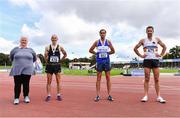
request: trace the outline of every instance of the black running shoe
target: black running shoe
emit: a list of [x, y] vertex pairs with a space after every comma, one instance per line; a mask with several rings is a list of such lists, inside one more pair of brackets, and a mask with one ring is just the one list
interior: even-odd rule
[[57, 100], [60, 101], [62, 101], [62, 97], [61, 96], [57, 96]]
[[52, 96], [47, 96], [45, 100], [46, 102], [50, 101], [51, 97]]
[[113, 100], [112, 96], [109, 95], [108, 98], [109, 101], [114, 101], [114, 98]]
[[98, 97], [97, 95], [94, 100], [96, 102], [98, 102], [100, 99], [99, 95]]

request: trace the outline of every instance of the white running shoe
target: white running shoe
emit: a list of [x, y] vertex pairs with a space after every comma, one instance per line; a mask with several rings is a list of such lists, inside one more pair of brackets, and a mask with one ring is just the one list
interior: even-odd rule
[[141, 100], [141, 102], [147, 102], [148, 101], [148, 97], [146, 96], [144, 96]]
[[29, 103], [30, 102], [30, 98], [27, 96], [25, 96], [24, 101], [25, 103]]
[[157, 96], [157, 101], [161, 103], [166, 103], [166, 99], [165, 101], [160, 95], [158, 98]]
[[14, 105], [18, 105], [19, 103], [19, 99], [17, 98], [15, 99], [14, 100]]

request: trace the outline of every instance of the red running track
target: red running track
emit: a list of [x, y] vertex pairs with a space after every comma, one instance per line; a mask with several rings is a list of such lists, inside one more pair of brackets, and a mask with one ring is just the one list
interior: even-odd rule
[[174, 76], [161, 76], [160, 80], [161, 86], [161, 93], [163, 97], [167, 100], [167, 104], [161, 104], [155, 101], [156, 100], [156, 96], [154, 88], [153, 77], [150, 82], [149, 99], [150, 100], [146, 103], [139, 102], [143, 95], [143, 77], [128, 77], [120, 76], [112, 77], [112, 95], [116, 101], [110, 102], [106, 100], [107, 96], [106, 89], [106, 82], [104, 78], [102, 80], [101, 92], [101, 96], [102, 100], [97, 103], [93, 101], [95, 96], [95, 88], [96, 76], [62, 76], [62, 87], [63, 101], [60, 102], [56, 100], [56, 86], [55, 79], [53, 79], [52, 86], [52, 100], [48, 103], [44, 101], [46, 94], [46, 75], [39, 75], [33, 76], [31, 81], [30, 88], [30, 93], [31, 103], [27, 104], [23, 103], [23, 98], [21, 94], [21, 101], [19, 105], [13, 105], [13, 79], [4, 73], [0, 73], [0, 117], [9, 117], [13, 116], [20, 117], [25, 117], [29, 116], [34, 117], [71, 117], [176, 117], [180, 116], [180, 77]]

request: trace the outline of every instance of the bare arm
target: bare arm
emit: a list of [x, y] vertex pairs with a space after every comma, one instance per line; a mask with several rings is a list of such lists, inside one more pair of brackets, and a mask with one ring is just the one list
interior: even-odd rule
[[158, 40], [158, 44], [162, 47], [162, 52], [160, 54], [161, 57], [164, 56], [165, 53], [167, 48], [165, 44], [158, 38], [155, 38]]
[[144, 58], [145, 58], [146, 55], [144, 55], [140, 54], [138, 48], [143, 45], [143, 41], [145, 40], [141, 39], [138, 44], [134, 47], [134, 51], [139, 57]]
[[45, 61], [47, 64], [48, 60], [48, 47], [46, 47], [45, 49], [44, 58], [45, 56]]
[[89, 52], [93, 54], [95, 54], [97, 53], [93, 50], [95, 49], [97, 45], [97, 41], [95, 41], [91, 47], [90, 46]]
[[67, 56], [67, 54], [63, 47], [60, 47], [60, 49], [63, 55], [62, 60], [66, 58]]
[[114, 54], [115, 52], [115, 50], [111, 42], [111, 41], [108, 40], [109, 44], [110, 51], [109, 54]]

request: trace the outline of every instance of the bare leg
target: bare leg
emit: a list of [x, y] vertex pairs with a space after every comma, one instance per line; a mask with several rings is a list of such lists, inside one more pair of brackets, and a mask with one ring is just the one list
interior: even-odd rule
[[153, 68], [154, 80], [155, 84], [155, 88], [157, 96], [160, 96], [160, 91], [159, 78], [159, 68]]
[[61, 90], [61, 82], [60, 84], [61, 77], [60, 73], [56, 73], [56, 77], [57, 89], [57, 96], [59, 94], [60, 96]]
[[49, 74], [48, 72], [47, 77], [47, 86], [46, 87], [48, 96], [51, 95], [51, 86], [52, 78], [52, 74]]
[[107, 84], [107, 88], [108, 94], [109, 96], [111, 92], [111, 86], [110, 75], [110, 71], [106, 72], [105, 72]]
[[97, 76], [96, 87], [96, 93], [98, 97], [100, 94], [100, 86], [101, 82], [102, 72], [97, 72]]
[[144, 96], [148, 96], [149, 85], [150, 75], [151, 69], [149, 68], [144, 68], [145, 77], [144, 84]]

